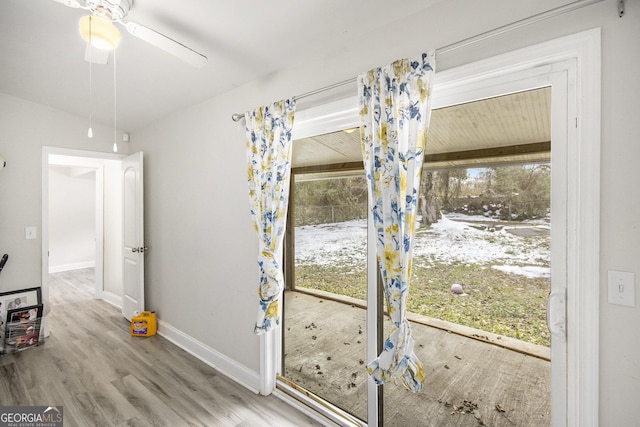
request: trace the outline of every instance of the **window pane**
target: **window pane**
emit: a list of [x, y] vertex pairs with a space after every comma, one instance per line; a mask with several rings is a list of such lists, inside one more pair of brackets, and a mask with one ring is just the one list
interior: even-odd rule
[[415, 350], [425, 367], [426, 380], [422, 391], [415, 395], [395, 385], [384, 386], [384, 426], [438, 425], [550, 425], [550, 386], [549, 335], [546, 324], [545, 308], [550, 285], [550, 164], [525, 165], [427, 171], [423, 175], [422, 222], [416, 233], [411, 284], [407, 305], [415, 342]]
[[294, 289], [288, 289], [285, 295], [284, 346], [284, 377], [290, 381], [349, 413], [365, 421], [367, 413], [366, 334], [366, 279], [367, 199], [364, 177], [350, 177], [297, 182], [294, 185], [294, 251], [295, 255], [294, 274]]

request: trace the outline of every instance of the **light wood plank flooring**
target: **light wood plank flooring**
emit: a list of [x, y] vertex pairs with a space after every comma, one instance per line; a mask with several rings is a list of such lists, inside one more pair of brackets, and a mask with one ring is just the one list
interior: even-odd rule
[[151, 337], [130, 337], [129, 324], [116, 308], [105, 302], [92, 298], [93, 269], [56, 273], [50, 276], [51, 312], [50, 317], [51, 334], [41, 346], [0, 357], [0, 405], [54, 405], [63, 406], [65, 426], [256, 426], [319, 426], [313, 420], [273, 396], [266, 397], [257, 395], [237, 384], [158, 335]]

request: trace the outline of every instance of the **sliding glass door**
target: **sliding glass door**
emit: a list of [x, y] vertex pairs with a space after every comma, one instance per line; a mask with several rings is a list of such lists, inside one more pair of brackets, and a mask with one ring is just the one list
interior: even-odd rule
[[[373, 384], [365, 368], [379, 352], [390, 325], [378, 278], [374, 242], [368, 231], [367, 189], [361, 163], [352, 162], [310, 165], [294, 168], [286, 249], [287, 270], [283, 326], [282, 381], [327, 408], [351, 419], [356, 424], [398, 426], [487, 424], [492, 425], [549, 425], [551, 408], [550, 336], [546, 326], [546, 308], [550, 287], [550, 193], [551, 183], [549, 111], [550, 87], [524, 92], [432, 112], [433, 148], [445, 147], [442, 153], [427, 153], [422, 179], [407, 316], [415, 339], [415, 352], [424, 365], [426, 381], [422, 391], [415, 394], [392, 382], [379, 387]], [[472, 115], [501, 108], [533, 110], [527, 120], [542, 123], [528, 154], [502, 147], [498, 157], [492, 149], [445, 152], [456, 148], [451, 139], [462, 140], [451, 127], [473, 119]], [[314, 144], [336, 151], [358, 153], [359, 134], [341, 131], [294, 142], [294, 158], [297, 149], [313, 150]], [[482, 128], [475, 127], [466, 138], [469, 147], [482, 138]]]
[[283, 379], [297, 389], [315, 396], [360, 420], [367, 421], [367, 375], [364, 368], [367, 360], [366, 346], [367, 246], [367, 197], [364, 176], [351, 173], [338, 177], [315, 177], [295, 172], [291, 195], [292, 205], [288, 249], [293, 255], [293, 278], [288, 277], [284, 305], [283, 350]]

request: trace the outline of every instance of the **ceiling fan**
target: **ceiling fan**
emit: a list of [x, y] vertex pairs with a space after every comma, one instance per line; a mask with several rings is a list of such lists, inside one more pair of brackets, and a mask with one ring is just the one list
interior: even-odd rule
[[[203, 67], [207, 61], [207, 57], [200, 53], [154, 30], [132, 21], [124, 22], [123, 20], [127, 15], [133, 4], [133, 0], [86, 0], [84, 5], [77, 0], [53, 0], [72, 8], [78, 8], [90, 11], [92, 15], [83, 17], [80, 21], [80, 32], [86, 41], [98, 49], [113, 50], [119, 42], [120, 34], [113, 24], [115, 22], [125, 27], [130, 34], [159, 48], [199, 68]], [[105, 64], [107, 55], [103, 57]]]

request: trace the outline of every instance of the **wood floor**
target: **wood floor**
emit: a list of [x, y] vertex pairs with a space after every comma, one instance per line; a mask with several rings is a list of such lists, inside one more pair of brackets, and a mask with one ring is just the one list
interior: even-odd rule
[[63, 406], [65, 427], [110, 426], [265, 426], [292, 427], [320, 425], [280, 400], [272, 396], [266, 397], [254, 394], [159, 336], [147, 337], [130, 337], [129, 324], [115, 308], [106, 302], [92, 299], [93, 269], [72, 272], [55, 273], [50, 276], [51, 313], [49, 317], [51, 333], [43, 345], [20, 352], [0, 357], [0, 406], [26, 405], [49, 406]]

